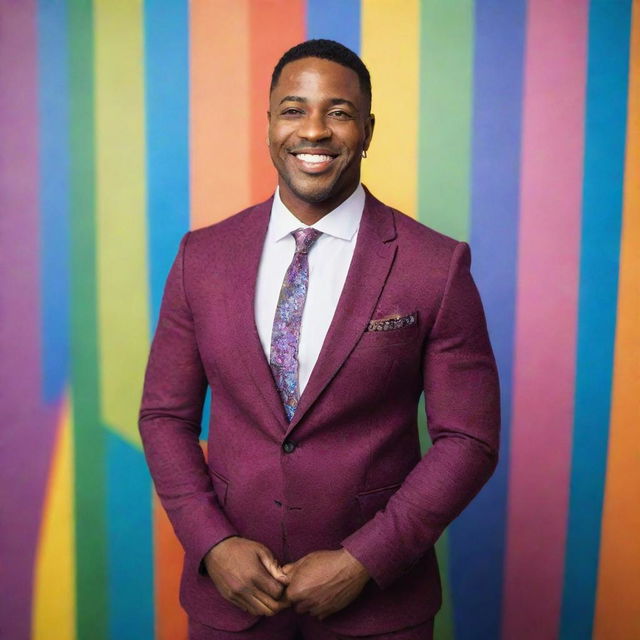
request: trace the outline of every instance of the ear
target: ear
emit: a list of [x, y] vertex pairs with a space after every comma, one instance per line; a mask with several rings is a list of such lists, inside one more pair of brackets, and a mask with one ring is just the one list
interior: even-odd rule
[[375, 125], [375, 115], [371, 113], [367, 116], [365, 123], [365, 139], [363, 147], [365, 151], [369, 148], [373, 134], [374, 129]]

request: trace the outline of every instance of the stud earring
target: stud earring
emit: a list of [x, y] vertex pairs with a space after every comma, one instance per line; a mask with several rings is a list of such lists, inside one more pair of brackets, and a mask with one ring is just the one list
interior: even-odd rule
[[367, 154], [366, 150], [363, 149], [361, 154], [362, 158], [367, 158]]

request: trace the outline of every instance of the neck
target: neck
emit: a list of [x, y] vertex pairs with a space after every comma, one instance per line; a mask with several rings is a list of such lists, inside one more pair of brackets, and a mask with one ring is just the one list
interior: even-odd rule
[[312, 225], [339, 206], [351, 196], [355, 191], [359, 183], [346, 195], [340, 194], [318, 203], [308, 202], [301, 199], [294, 195], [287, 187], [283, 188], [281, 184], [278, 192], [283, 203], [292, 214], [305, 225]]

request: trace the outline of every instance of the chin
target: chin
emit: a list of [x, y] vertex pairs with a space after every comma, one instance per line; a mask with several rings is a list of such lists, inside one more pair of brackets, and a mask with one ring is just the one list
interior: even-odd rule
[[324, 202], [330, 199], [334, 195], [329, 189], [324, 191], [304, 192], [294, 192], [298, 198], [310, 204], [315, 204]]
[[290, 181], [286, 181], [290, 189], [295, 196], [301, 200], [310, 204], [315, 204], [324, 202], [330, 199], [336, 195], [337, 191], [335, 183], [333, 183], [322, 185], [302, 185], [293, 183]]

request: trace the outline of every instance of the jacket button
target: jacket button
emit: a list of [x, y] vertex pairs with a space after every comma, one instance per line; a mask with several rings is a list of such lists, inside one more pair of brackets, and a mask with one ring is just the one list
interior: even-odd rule
[[282, 448], [285, 453], [289, 453], [293, 452], [296, 447], [295, 443], [291, 441], [288, 440], [283, 443]]

